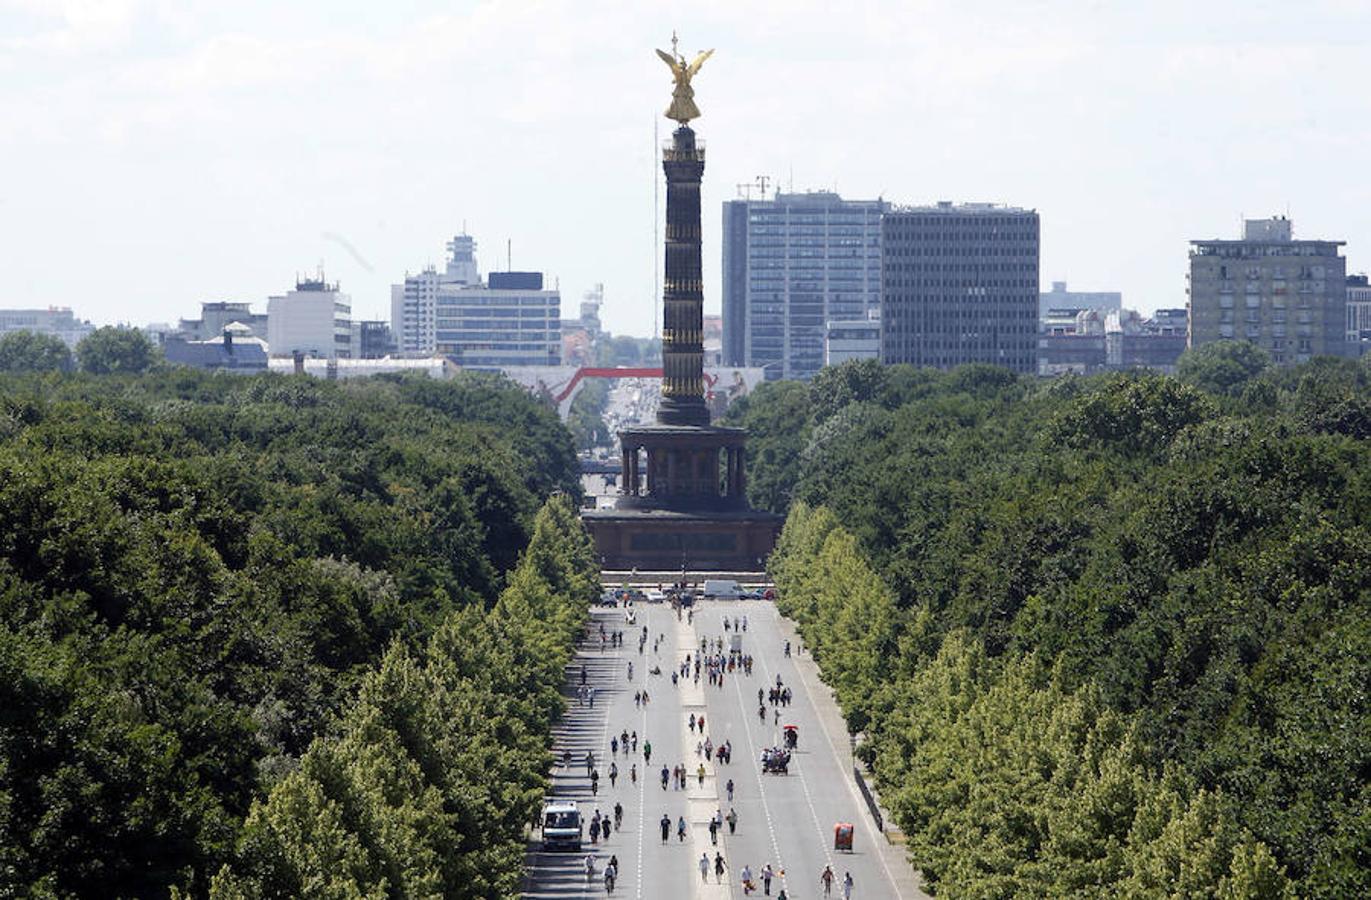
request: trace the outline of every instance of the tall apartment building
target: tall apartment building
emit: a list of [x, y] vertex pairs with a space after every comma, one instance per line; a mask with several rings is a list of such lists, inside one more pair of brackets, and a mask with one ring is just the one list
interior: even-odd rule
[[467, 367], [538, 366], [559, 365], [561, 360], [560, 293], [556, 290], [544, 290], [542, 272], [491, 272], [486, 286], [444, 286], [437, 292], [435, 308], [436, 355], [446, 356]]
[[289, 357], [299, 353], [305, 356], [331, 359], [351, 357], [352, 339], [351, 302], [349, 296], [340, 292], [338, 283], [327, 283], [321, 274], [318, 279], [298, 280], [295, 289], [282, 295], [268, 297], [267, 340], [270, 356]]
[[473, 286], [481, 284], [475, 254], [475, 241], [470, 235], [456, 235], [446, 245], [449, 255], [444, 271], [440, 272], [431, 265], [415, 275], [407, 274], [403, 283], [392, 285], [391, 326], [397, 354], [410, 357], [427, 357], [436, 354], [435, 315], [438, 290], [445, 286]]
[[845, 200], [834, 192], [804, 193], [779, 193], [769, 200], [736, 199], [723, 203], [723, 361], [725, 365], [765, 367], [768, 378], [811, 378], [825, 363], [825, 340], [828, 322], [862, 321], [879, 314], [881, 299], [880, 249], [881, 217], [888, 205], [884, 200]]
[[941, 202], [934, 206], [896, 208], [884, 215], [882, 231], [882, 330], [881, 359], [888, 364], [901, 363], [947, 369], [965, 363], [990, 363], [1026, 373], [1035, 372], [1038, 322], [1040, 225], [1037, 211], [993, 205]]
[[1291, 365], [1321, 354], [1340, 355], [1346, 354], [1346, 259], [1339, 253], [1344, 241], [1294, 240], [1290, 219], [1278, 218], [1246, 221], [1242, 240], [1192, 240], [1189, 279], [1189, 347], [1195, 347], [1218, 340], [1247, 340], [1267, 350], [1276, 364]]
[[64, 307], [49, 307], [45, 309], [16, 309], [0, 310], [0, 335], [13, 331], [28, 331], [56, 336], [73, 349], [86, 336], [96, 329], [89, 321], [76, 319], [71, 309]]

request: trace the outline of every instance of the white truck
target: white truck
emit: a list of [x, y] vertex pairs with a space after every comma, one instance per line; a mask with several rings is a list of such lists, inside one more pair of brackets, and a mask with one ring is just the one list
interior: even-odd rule
[[744, 592], [736, 580], [708, 579], [704, 582], [702, 594], [705, 599], [713, 599], [736, 600], [741, 599]]
[[574, 801], [549, 799], [544, 802], [542, 817], [542, 845], [545, 850], [566, 849], [579, 853], [582, 848], [583, 822], [578, 804]]

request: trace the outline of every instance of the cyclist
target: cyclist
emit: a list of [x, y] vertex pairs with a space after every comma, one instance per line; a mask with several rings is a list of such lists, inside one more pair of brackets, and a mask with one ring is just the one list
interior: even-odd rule
[[592, 770], [591, 775], [591, 781], [592, 795], [596, 795], [598, 791], [599, 775], [598, 770]]
[[595, 865], [594, 856], [591, 854], [587, 854], [584, 859], [584, 867], [585, 869], [587, 882], [590, 882], [593, 878], [595, 870]]
[[617, 873], [617, 867], [612, 858], [605, 868], [604, 877], [605, 886], [608, 893], [614, 890]]

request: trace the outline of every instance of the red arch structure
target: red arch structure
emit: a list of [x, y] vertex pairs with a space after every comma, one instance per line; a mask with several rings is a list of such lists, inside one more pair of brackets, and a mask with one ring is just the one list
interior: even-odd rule
[[[569, 413], [569, 407], [585, 378], [617, 379], [622, 378], [649, 378], [660, 379], [664, 373], [661, 367], [650, 368], [646, 367], [579, 367], [564, 386], [554, 396], [560, 416], [565, 419]], [[713, 376], [706, 372], [704, 378], [706, 389], [712, 388], [717, 381], [717, 376]]]

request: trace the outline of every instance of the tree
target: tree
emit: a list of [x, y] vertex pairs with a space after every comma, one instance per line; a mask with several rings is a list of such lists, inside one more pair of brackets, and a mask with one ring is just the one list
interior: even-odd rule
[[91, 333], [78, 344], [76, 354], [82, 370], [94, 374], [140, 374], [149, 370], [157, 361], [160, 354], [147, 336], [137, 329], [119, 326], [106, 326]]
[[1248, 341], [1218, 341], [1185, 350], [1179, 359], [1177, 373], [1181, 380], [1214, 394], [1232, 396], [1239, 396], [1247, 383], [1258, 376], [1271, 365], [1270, 356], [1265, 350]]
[[51, 335], [22, 330], [0, 335], [0, 372], [40, 372], [65, 371], [71, 369], [72, 357], [71, 351], [61, 339]]

